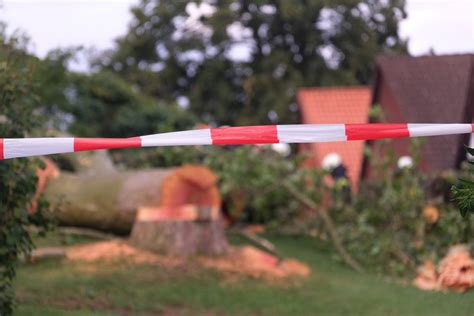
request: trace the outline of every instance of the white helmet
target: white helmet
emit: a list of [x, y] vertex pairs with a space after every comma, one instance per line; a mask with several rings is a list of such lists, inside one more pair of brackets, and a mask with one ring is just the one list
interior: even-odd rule
[[324, 158], [322, 162], [322, 167], [326, 170], [332, 170], [341, 165], [342, 163], [342, 158], [338, 153], [332, 152], [334, 153], [327, 154]]

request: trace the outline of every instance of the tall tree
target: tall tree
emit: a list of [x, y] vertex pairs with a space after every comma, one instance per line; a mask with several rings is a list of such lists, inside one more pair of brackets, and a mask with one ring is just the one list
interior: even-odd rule
[[382, 52], [406, 52], [406, 44], [398, 35], [398, 24], [406, 15], [404, 10], [405, 0], [334, 0], [291, 0], [231, 0], [201, 1], [143, 0], [132, 10], [133, 18], [127, 34], [118, 40], [116, 48], [104, 55], [100, 63], [118, 73], [146, 93], [162, 99], [181, 100], [205, 122], [221, 124], [242, 124], [278, 122], [294, 122], [297, 117], [295, 99], [295, 92], [298, 87], [332, 85], [365, 84], [370, 81], [374, 56]]
[[165, 104], [151, 97], [135, 91], [134, 87], [116, 74], [106, 70], [88, 74], [69, 72], [66, 65], [76, 54], [76, 50], [55, 50], [50, 52], [46, 58], [36, 62], [32, 80], [35, 84], [32, 90], [40, 101], [35, 106], [35, 111], [45, 118], [44, 126], [48, 127], [53, 133], [64, 132], [83, 137], [128, 137], [191, 128], [195, 125], [196, 120], [190, 113], [179, 108], [174, 104]]

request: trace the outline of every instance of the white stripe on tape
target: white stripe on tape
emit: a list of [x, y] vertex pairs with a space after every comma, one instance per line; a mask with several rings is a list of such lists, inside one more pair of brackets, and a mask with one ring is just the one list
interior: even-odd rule
[[197, 130], [165, 133], [149, 135], [145, 136], [141, 136], [142, 147], [163, 146], [191, 145], [208, 145], [212, 144], [211, 134], [210, 129], [201, 129]]
[[277, 125], [278, 138], [281, 143], [299, 143], [322, 142], [343, 141], [347, 140], [344, 124], [305, 124], [303, 125]]
[[429, 136], [446, 135], [457, 134], [470, 133], [472, 132], [472, 128], [470, 124], [408, 124], [408, 129], [411, 137]]
[[13, 138], [11, 139], [4, 139], [4, 159], [31, 156], [64, 153], [74, 152], [74, 138], [27, 138], [23, 139], [19, 138]]

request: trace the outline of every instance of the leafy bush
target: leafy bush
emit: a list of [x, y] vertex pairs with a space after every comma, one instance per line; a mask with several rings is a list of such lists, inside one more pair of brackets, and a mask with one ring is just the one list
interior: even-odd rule
[[[29, 214], [28, 209], [36, 187], [36, 171], [40, 162], [36, 159], [15, 159], [11, 160], [0, 161], [0, 299], [0, 315], [9, 315], [13, 313], [14, 295], [12, 280], [15, 275], [15, 268], [19, 254], [28, 254], [33, 246], [30, 235], [26, 228], [28, 225], [35, 224], [47, 229], [48, 223], [45, 216], [47, 204], [43, 201], [40, 202], [34, 214]], [[31, 79], [32, 71], [37, 61], [28, 57], [19, 47], [22, 42], [15, 39], [5, 39], [3, 36], [0, 40], [0, 94], [1, 98], [0, 109], [0, 136], [5, 137], [23, 137], [38, 126], [39, 119], [34, 113], [35, 105], [38, 101], [37, 97], [31, 93], [33, 86]]]
[[[354, 257], [367, 266], [371, 266], [380, 271], [386, 272], [392, 275], [402, 275], [413, 270], [422, 261], [428, 259], [435, 259], [444, 254], [449, 247], [456, 243], [465, 242], [469, 234], [472, 220], [463, 221], [456, 211], [456, 206], [451, 203], [447, 203], [443, 197], [444, 193], [439, 187], [447, 187], [442, 182], [449, 182], [452, 177], [438, 176], [437, 179], [429, 178], [417, 171], [417, 168], [397, 170], [393, 167], [394, 163], [393, 159], [387, 159], [380, 168], [378, 177], [362, 185], [359, 192], [350, 204], [336, 203], [332, 212], [338, 225], [339, 232], [347, 248]], [[433, 183], [437, 183], [436, 188], [433, 193]]]
[[314, 201], [319, 201], [321, 197], [318, 189], [322, 182], [322, 175], [320, 171], [313, 169], [306, 169], [298, 168], [302, 157], [290, 158], [284, 158], [266, 146], [258, 147], [243, 146], [232, 149], [221, 149], [205, 157], [204, 163], [218, 174], [220, 181], [220, 189], [224, 199], [226, 208], [231, 217], [235, 219], [242, 219], [248, 222], [259, 223], [270, 223], [274, 224], [290, 222], [302, 214], [304, 210], [299, 202], [294, 199], [285, 185], [290, 185], [311, 198]]

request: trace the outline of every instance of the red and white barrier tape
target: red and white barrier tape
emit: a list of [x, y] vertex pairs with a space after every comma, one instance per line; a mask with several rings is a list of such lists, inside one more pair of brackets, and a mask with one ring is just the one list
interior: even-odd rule
[[301, 124], [299, 125], [276, 125], [214, 128], [165, 133], [129, 138], [74, 138], [70, 137], [44, 138], [10, 138], [0, 139], [0, 159], [5, 159], [82, 151], [119, 148], [196, 145], [210, 145], [214, 144], [223, 145], [248, 144], [297, 143], [331, 142], [335, 141], [368, 140], [391, 138], [430, 136], [474, 133], [474, 124]]

